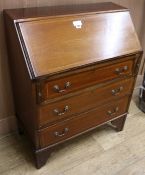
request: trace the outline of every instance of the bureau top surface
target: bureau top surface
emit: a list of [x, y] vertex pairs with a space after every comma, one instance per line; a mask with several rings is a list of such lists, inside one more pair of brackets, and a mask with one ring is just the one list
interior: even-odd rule
[[[32, 17], [32, 12], [35, 8], [27, 10], [27, 15], [20, 15], [19, 17], [15, 14], [22, 12], [22, 9], [16, 10], [8, 10], [7, 12], [11, 18], [16, 19], [22, 19], [16, 22], [17, 29], [28, 66], [32, 73], [32, 78], [36, 78], [57, 73], [87, 65], [100, 62], [109, 59], [116, 57], [138, 52], [141, 51], [140, 43], [139, 42], [128, 10], [124, 8], [111, 3], [104, 3], [100, 4], [77, 6], [67, 6], [67, 10], [62, 6], [56, 8], [52, 7], [52, 12], [50, 7], [46, 10], [45, 15], [35, 15]], [[37, 8], [38, 11], [42, 8]]]
[[114, 3], [108, 2], [102, 2], [104, 3], [100, 3], [82, 4], [77, 4], [56, 6], [38, 7], [25, 8], [13, 9], [9, 9], [5, 10], [13, 20], [31, 18], [36, 18], [48, 16], [66, 15], [74, 14], [91, 13], [101, 12], [110, 11], [118, 11], [127, 10], [127, 8], [121, 6]]

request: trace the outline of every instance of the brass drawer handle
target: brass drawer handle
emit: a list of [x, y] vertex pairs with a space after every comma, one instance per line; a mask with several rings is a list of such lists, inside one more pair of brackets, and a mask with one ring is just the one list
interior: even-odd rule
[[125, 67], [117, 68], [116, 67], [115, 72], [117, 75], [121, 75], [125, 73], [125, 71], [129, 70], [128, 69], [128, 66], [123, 66]]
[[54, 131], [54, 135], [60, 137], [65, 136], [69, 130], [68, 128], [65, 128], [61, 133], [56, 131], [55, 133]]
[[68, 105], [67, 107], [66, 105], [63, 111], [64, 112], [60, 112], [58, 109], [54, 109], [54, 113], [58, 115], [59, 116], [64, 115], [69, 109]]
[[53, 87], [55, 91], [56, 92], [61, 93], [67, 91], [65, 90], [71, 86], [71, 83], [70, 82], [66, 82], [64, 88], [65, 89], [59, 89], [61, 88], [57, 85], [53, 85], [55, 86]]
[[109, 114], [111, 116], [115, 115], [119, 110], [119, 107], [117, 107], [112, 111], [110, 110], [106, 113]]
[[118, 89], [113, 89], [112, 91], [112, 95], [116, 96], [117, 94], [118, 96], [123, 89], [122, 85], [121, 87], [117, 88]]

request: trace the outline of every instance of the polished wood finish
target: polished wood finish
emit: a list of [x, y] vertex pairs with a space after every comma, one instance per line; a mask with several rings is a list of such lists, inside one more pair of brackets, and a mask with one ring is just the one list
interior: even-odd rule
[[[103, 61], [110, 58], [131, 53], [132, 52], [136, 52], [140, 47], [139, 41], [138, 41], [128, 12], [119, 12], [115, 13], [102, 13], [97, 16], [96, 15], [63, 17], [49, 19], [44, 19], [35, 21], [23, 22], [18, 23], [18, 28], [19, 34], [23, 43], [22, 46], [26, 53], [27, 61], [29, 62], [32, 76], [35, 78], [49, 74], [53, 74], [57, 72], [61, 72], [75, 67], [75, 68], [86, 65], [94, 63]], [[76, 28], [73, 23], [79, 21], [82, 23], [81, 28]], [[124, 30], [127, 33], [122, 34]], [[109, 26], [104, 28], [108, 24], [109, 22]], [[125, 22], [129, 25], [124, 25]], [[117, 14], [117, 20], [115, 19]], [[43, 43], [41, 45], [38, 43]], [[109, 36], [109, 38], [106, 37]]]
[[[41, 88], [39, 92], [41, 93], [41, 96], [39, 97], [39, 101], [42, 102], [48, 99], [52, 98], [61, 97], [65, 94], [72, 92], [77, 91], [84, 88], [101, 83], [118, 78], [121, 78], [125, 76], [127, 77], [128, 76], [135, 74], [135, 69], [136, 69], [135, 65], [136, 57], [134, 54], [134, 56], [122, 57], [124, 58], [120, 59], [120, 62], [116, 61], [113, 61], [106, 65], [106, 63], [99, 65], [89, 67], [89, 70], [85, 69], [78, 73], [77, 71], [71, 75], [65, 76], [61, 78], [52, 80], [45, 80], [42, 84], [40, 88]], [[55, 85], [59, 87], [59, 90], [55, 89]], [[70, 86], [66, 87], [66, 86], [68, 82]], [[117, 72], [120, 71], [122, 72]]]
[[[80, 114], [78, 113], [84, 112], [90, 109], [92, 109], [103, 104], [104, 103], [108, 101], [113, 101], [118, 98], [127, 95], [131, 95], [132, 85], [133, 87], [134, 79], [132, 78], [128, 79], [127, 79], [113, 83], [111, 83], [105, 86], [97, 87], [95, 86], [91, 89], [86, 89], [86, 92], [82, 92], [82, 91], [78, 94], [72, 97], [65, 98], [64, 100], [58, 100], [39, 107], [39, 116], [40, 126], [46, 125], [47, 124], [51, 124], [62, 119], [70, 117], [75, 114]], [[68, 107], [66, 111], [65, 108]]]
[[23, 19], [27, 20], [33, 18], [33, 19], [36, 18], [46, 17], [50, 16], [50, 17], [54, 16], [58, 16], [62, 15], [63, 16], [67, 16], [75, 14], [90, 14], [94, 13], [94, 14], [103, 12], [124, 11], [128, 10], [128, 9], [117, 4], [105, 2], [106, 3], [101, 3], [83, 4], [80, 5], [76, 4], [68, 5], [62, 6], [64, 5], [45, 7], [35, 7], [29, 8], [13, 9], [7, 10], [8, 15], [14, 20], [18, 20]]
[[[12, 88], [11, 84], [10, 77], [8, 62], [8, 55], [7, 53], [5, 36], [3, 16], [3, 9], [18, 8], [27, 8], [22, 10], [22, 16], [25, 15], [25, 11], [27, 11], [28, 7], [52, 6], [56, 6], [64, 4], [65, 5], [74, 3], [74, 9], [78, 7], [78, 4], [85, 3], [91, 3], [95, 2], [96, 3], [101, 1], [99, 0], [92, 1], [86, 0], [80, 0], [76, 1], [64, 0], [59, 1], [57, 0], [48, 0], [50, 1], [42, 0], [7, 0], [5, 1], [1, 0], [0, 3], [0, 36], [1, 40], [0, 45], [0, 63], [1, 67], [0, 80], [0, 92], [1, 90], [0, 97], [0, 120], [0, 125], [1, 131], [0, 129], [0, 134], [7, 134], [16, 130], [17, 128], [16, 124], [15, 124], [14, 107], [12, 92]], [[112, 2], [117, 3], [126, 7], [130, 9], [130, 12], [138, 35], [141, 41], [142, 38], [142, 45], [144, 45], [145, 40], [143, 40], [143, 36], [145, 27], [143, 26], [144, 22], [144, 13], [143, 13], [145, 8], [144, 3], [145, 1], [143, 0], [138, 1], [134, 0], [127, 0], [123, 1], [119, 0], [112, 0]], [[45, 8], [41, 10], [41, 14], [37, 12], [39, 8], [34, 8], [37, 10], [32, 10], [33, 12], [33, 18], [34, 16], [35, 15], [40, 16], [43, 12], [43, 16], [47, 14], [48, 10]], [[141, 64], [139, 73], [141, 74], [142, 66]], [[30, 9], [29, 12], [25, 17], [26, 18], [30, 13]], [[93, 4], [94, 9], [97, 7]], [[103, 2], [107, 2], [107, 0], [103, 0]], [[57, 8], [55, 7], [55, 9], [59, 9]]]
[[118, 116], [120, 116], [126, 113], [126, 110], [129, 98], [127, 97], [123, 98], [118, 101], [114, 101], [112, 104], [108, 104], [92, 110], [88, 112], [81, 114], [80, 115], [69, 120], [66, 120], [55, 125], [43, 129], [39, 131], [40, 139], [40, 147], [42, 148], [60, 141], [73, 136], [74, 135], [84, 131], [88, 129], [96, 126], [100, 124], [110, 120]]
[[86, 5], [79, 5], [75, 10], [74, 6], [60, 7], [53, 8], [48, 7], [46, 11], [40, 12], [43, 8], [37, 9], [38, 13], [33, 9], [4, 10], [4, 14], [10, 67], [11, 72], [17, 117], [31, 141], [33, 147], [37, 169], [44, 165], [52, 149], [57, 145], [63, 142], [109, 122], [116, 130], [121, 131], [124, 125], [133, 89], [141, 60], [142, 50], [138, 41], [129, 13], [127, 9], [111, 3], [102, 3], [104, 4]]

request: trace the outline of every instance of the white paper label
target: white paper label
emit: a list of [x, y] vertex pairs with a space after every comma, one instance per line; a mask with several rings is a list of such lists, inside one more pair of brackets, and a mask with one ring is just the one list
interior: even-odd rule
[[79, 29], [82, 27], [82, 21], [80, 20], [76, 20], [78, 21], [73, 21], [74, 28], [75, 26], [78, 30]]

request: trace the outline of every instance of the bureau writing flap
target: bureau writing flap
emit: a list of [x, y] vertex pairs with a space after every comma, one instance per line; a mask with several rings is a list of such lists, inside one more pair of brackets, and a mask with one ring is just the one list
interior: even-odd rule
[[25, 51], [27, 59], [31, 65], [33, 72], [35, 77], [37, 77], [62, 71], [94, 63], [115, 57], [128, 54], [139, 51], [141, 50], [139, 42], [133, 26], [132, 21], [130, 17], [129, 11], [121, 11], [119, 12], [91, 14], [75, 16], [62, 16], [50, 18], [44, 18], [37, 20], [19, 22], [17, 25], [23, 48]]

